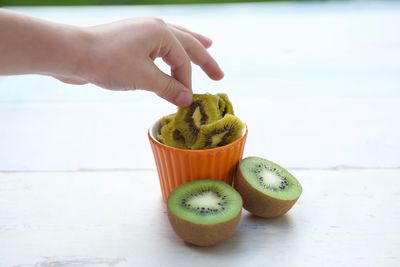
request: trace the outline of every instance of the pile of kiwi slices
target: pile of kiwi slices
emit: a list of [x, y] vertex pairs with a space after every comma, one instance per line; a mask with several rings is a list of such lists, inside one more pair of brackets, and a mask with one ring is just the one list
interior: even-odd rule
[[160, 122], [157, 137], [158, 141], [172, 147], [183, 149], [191, 149], [195, 150], [212, 148], [225, 145], [232, 142], [240, 137], [244, 128], [244, 124], [239, 118], [235, 116], [232, 104], [226, 94], [194, 94], [192, 104], [184, 108], [180, 107], [176, 113], [163, 117]]
[[234, 181], [233, 187], [221, 181], [211, 179], [203, 180], [197, 180], [186, 183], [174, 189], [170, 194], [167, 201], [168, 217], [174, 231], [186, 242], [200, 246], [210, 246], [221, 242], [232, 236], [240, 220], [242, 207], [257, 216], [267, 218], [272, 218], [282, 216], [296, 203], [302, 192], [302, 187], [295, 177], [282, 167], [268, 160], [258, 157], [249, 157], [240, 161]]

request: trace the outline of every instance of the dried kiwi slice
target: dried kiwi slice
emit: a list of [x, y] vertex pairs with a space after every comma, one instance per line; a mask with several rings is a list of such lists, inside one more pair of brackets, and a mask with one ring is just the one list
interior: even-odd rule
[[157, 138], [158, 141], [164, 144], [165, 144], [165, 141], [161, 133], [158, 133], [156, 138]]
[[189, 149], [186, 145], [185, 139], [181, 132], [176, 128], [175, 127], [173, 123], [170, 123], [162, 127], [161, 132], [161, 137], [159, 140], [161, 139], [163, 143], [169, 146], [170, 146], [182, 149]]
[[165, 144], [165, 141], [161, 133], [164, 126], [166, 126], [168, 124], [173, 123], [173, 121], [175, 117], [176, 113], [165, 116], [160, 120], [157, 135], [157, 140], [160, 142]]
[[228, 95], [224, 93], [220, 93], [216, 95], [219, 97], [220, 97], [220, 111], [222, 116], [225, 116], [225, 114], [230, 114], [234, 115], [233, 105], [229, 99]]
[[193, 94], [193, 101], [191, 105], [187, 107], [183, 108], [179, 108], [175, 118], [174, 123], [176, 127], [183, 135], [186, 141], [186, 145], [189, 147], [195, 143], [198, 135], [200, 131], [200, 126], [211, 123], [218, 120], [222, 117], [219, 110], [218, 103], [219, 97], [215, 95], [209, 94]]
[[173, 122], [174, 119], [176, 115], [175, 113], [168, 115], [163, 117], [160, 121], [159, 126], [159, 133], [161, 133], [161, 131], [162, 127], [172, 122]]
[[224, 99], [219, 96], [217, 97], [219, 97], [218, 102], [218, 107], [222, 117], [226, 114], [226, 103]]
[[184, 241], [201, 246], [207, 246], [216, 244], [230, 237], [234, 232], [239, 222], [243, 203], [240, 195], [235, 189], [221, 181], [208, 179], [206, 180], [198, 180], [186, 183], [176, 188], [170, 193], [167, 201], [168, 217], [173, 229]]
[[201, 126], [196, 142], [192, 145], [191, 149], [207, 149], [228, 144], [237, 139], [241, 136], [244, 127], [244, 123], [240, 119], [235, 116], [230, 114], [226, 114], [223, 118], [219, 120], [209, 124]]

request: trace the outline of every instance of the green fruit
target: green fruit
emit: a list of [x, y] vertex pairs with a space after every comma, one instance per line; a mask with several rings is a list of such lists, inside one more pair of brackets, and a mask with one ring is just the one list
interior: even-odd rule
[[159, 128], [158, 133], [161, 133], [162, 128], [166, 125], [172, 123], [175, 117], [175, 113], [173, 114], [172, 114], [165, 116], [160, 120], [159, 124]]
[[240, 119], [235, 116], [230, 114], [226, 114], [223, 118], [210, 124], [202, 125], [196, 141], [191, 148], [194, 149], [208, 149], [228, 144], [239, 138], [242, 134], [242, 131], [244, 127], [244, 123]]
[[241, 197], [235, 189], [220, 180], [198, 180], [186, 183], [176, 188], [170, 193], [167, 201], [168, 217], [172, 227], [179, 237], [185, 241], [200, 246], [207, 246], [216, 244], [223, 241], [231, 236], [234, 232], [240, 219], [241, 211], [243, 202]]
[[229, 99], [228, 95], [224, 93], [220, 93], [216, 95], [220, 97], [219, 104], [219, 108], [222, 116], [225, 116], [225, 114], [230, 114], [234, 115], [233, 105]]
[[188, 149], [186, 145], [185, 139], [181, 132], [177, 129], [175, 127], [172, 122], [162, 127], [160, 136], [158, 136], [158, 140], [166, 145], [182, 149]]
[[174, 120], [175, 127], [183, 134], [187, 146], [190, 147], [195, 143], [198, 134], [202, 125], [208, 124], [220, 119], [222, 117], [220, 113], [218, 105], [218, 101], [219, 97], [215, 95], [209, 94], [194, 94], [192, 103], [190, 106], [183, 108], [179, 107]]
[[160, 120], [158, 128], [157, 135], [156, 137], [159, 142], [166, 144], [164, 138], [162, 134], [164, 126], [169, 125], [167, 124], [172, 124], [175, 117], [175, 114], [172, 114], [165, 116]]
[[244, 159], [240, 162], [234, 182], [235, 189], [240, 193], [243, 198], [244, 204], [244, 208], [250, 212], [258, 216], [268, 218], [280, 216], [284, 214], [296, 203], [302, 192], [302, 187], [295, 177], [282, 167], [272, 162], [262, 158], [256, 157], [249, 157]]

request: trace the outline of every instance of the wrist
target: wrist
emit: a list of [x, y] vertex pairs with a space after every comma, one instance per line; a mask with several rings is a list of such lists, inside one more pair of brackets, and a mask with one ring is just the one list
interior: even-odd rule
[[90, 33], [85, 28], [76, 26], [62, 25], [57, 34], [58, 40], [54, 43], [54, 47], [50, 62], [50, 66], [45, 74], [56, 75], [78, 78], [83, 78], [88, 61], [92, 40]]

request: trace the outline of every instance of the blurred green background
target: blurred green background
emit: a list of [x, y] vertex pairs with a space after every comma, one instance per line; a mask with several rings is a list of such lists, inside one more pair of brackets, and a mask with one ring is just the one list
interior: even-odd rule
[[267, 2], [277, 1], [275, 0], [254, 0], [250, 1], [236, 0], [0, 0], [0, 6], [29, 6], [52, 5], [117, 5], [140, 4], [140, 5], [147, 4], [186, 4], [209, 3], [234, 3]]

